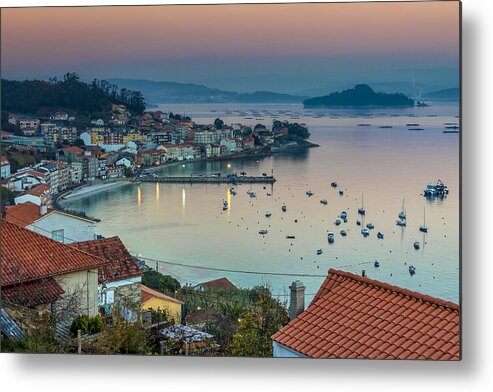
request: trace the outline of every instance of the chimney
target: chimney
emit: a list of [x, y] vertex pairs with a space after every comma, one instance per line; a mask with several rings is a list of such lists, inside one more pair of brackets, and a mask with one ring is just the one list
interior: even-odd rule
[[305, 287], [302, 281], [298, 280], [293, 282], [291, 286], [289, 286], [290, 292], [290, 320], [292, 320], [298, 316], [298, 315], [304, 311], [305, 293]]
[[362, 274], [361, 272], [362, 277], [366, 277], [366, 273], [365, 270], [362, 270]]
[[40, 205], [40, 215], [42, 216], [46, 214], [47, 212], [47, 206], [43, 201]]

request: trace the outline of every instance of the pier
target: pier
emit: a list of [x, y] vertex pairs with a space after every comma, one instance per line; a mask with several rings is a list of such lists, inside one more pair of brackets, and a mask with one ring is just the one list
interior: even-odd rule
[[136, 182], [148, 182], [171, 183], [217, 183], [240, 184], [252, 184], [256, 183], [271, 184], [275, 183], [276, 179], [272, 176], [155, 176], [157, 177], [149, 176], [133, 180]]

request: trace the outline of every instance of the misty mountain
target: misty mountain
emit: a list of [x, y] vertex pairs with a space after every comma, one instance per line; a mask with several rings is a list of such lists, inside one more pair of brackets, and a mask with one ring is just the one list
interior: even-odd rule
[[460, 95], [459, 88], [447, 88], [449, 89], [445, 89], [426, 93], [425, 98], [432, 101], [458, 102], [460, 98]]
[[303, 103], [306, 108], [329, 107], [356, 107], [375, 106], [386, 107], [399, 106], [403, 107], [408, 106], [414, 106], [414, 101], [401, 93], [395, 93], [389, 94], [381, 92], [376, 92], [369, 86], [365, 84], [358, 84], [353, 89], [349, 89], [338, 92], [334, 92], [328, 95], [305, 100]]
[[145, 98], [148, 104], [173, 103], [300, 103], [308, 97], [302, 96], [298, 96], [267, 91], [256, 91], [252, 93], [240, 93], [212, 88], [202, 85], [190, 83], [181, 83], [165, 81], [153, 81], [142, 79], [134, 79], [114, 78], [107, 81], [117, 85], [121, 88], [141, 91]]

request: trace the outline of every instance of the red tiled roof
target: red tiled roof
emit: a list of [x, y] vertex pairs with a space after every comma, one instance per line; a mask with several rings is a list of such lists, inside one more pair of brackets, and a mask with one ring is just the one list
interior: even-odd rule
[[26, 191], [22, 193], [22, 195], [26, 195], [26, 194], [39, 197], [40, 196], [46, 192], [49, 191], [50, 187], [46, 184], [39, 184], [31, 189]]
[[74, 146], [70, 146], [70, 147], [63, 148], [63, 150], [64, 152], [73, 154], [80, 155], [84, 153], [84, 150], [78, 147]]
[[218, 279], [200, 283], [194, 287], [202, 286], [205, 289], [213, 288], [214, 289], [236, 289], [236, 286], [227, 279], [228, 278], [223, 277]]
[[201, 309], [197, 311], [192, 313], [191, 313], [186, 316], [185, 321], [188, 324], [200, 324], [210, 322], [216, 322], [220, 320], [222, 316], [222, 312], [217, 309]]
[[272, 336], [273, 340], [308, 357], [322, 358], [413, 359], [460, 360], [459, 305], [347, 272], [330, 269], [328, 275], [308, 308], [278, 332]]
[[54, 278], [48, 278], [34, 281], [6, 287], [2, 289], [2, 296], [7, 300], [22, 306], [29, 307], [44, 304], [48, 304], [60, 298], [64, 291]]
[[3, 221], [1, 227], [2, 271], [2, 284], [6, 286], [26, 282], [63, 275], [72, 272], [87, 270], [103, 266], [106, 261], [70, 246], [61, 243], [7, 221]]
[[[6, 209], [5, 221], [12, 223], [18, 226], [25, 227], [31, 224], [40, 218], [41, 218], [40, 210], [40, 206], [35, 204], [31, 202], [27, 202], [12, 206], [7, 206]], [[54, 210], [48, 207], [47, 213], [53, 212]]]
[[109, 263], [102, 267], [99, 271], [99, 283], [107, 282], [118, 281], [134, 277], [141, 276], [142, 272], [137, 265], [130, 254], [125, 247], [120, 238], [115, 236], [113, 237], [74, 243], [72, 245], [88, 253], [109, 261]]
[[181, 304], [185, 303], [175, 298], [174, 298], [152, 289], [144, 285], [141, 285], [141, 288], [142, 304], [151, 298], [157, 298], [177, 303]]

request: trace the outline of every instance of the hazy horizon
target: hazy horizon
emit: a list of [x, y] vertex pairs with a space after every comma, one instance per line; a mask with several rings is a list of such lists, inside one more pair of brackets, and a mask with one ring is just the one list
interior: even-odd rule
[[367, 83], [383, 90], [394, 90], [414, 82], [430, 90], [457, 87], [459, 83], [459, 2], [431, 2], [397, 3], [341, 3], [148, 6], [31, 8], [2, 9], [2, 77], [14, 79], [48, 78], [75, 71], [84, 79], [125, 78], [200, 84], [224, 90], [243, 92], [266, 90], [289, 94], [316, 95], [349, 87], [357, 83]]

